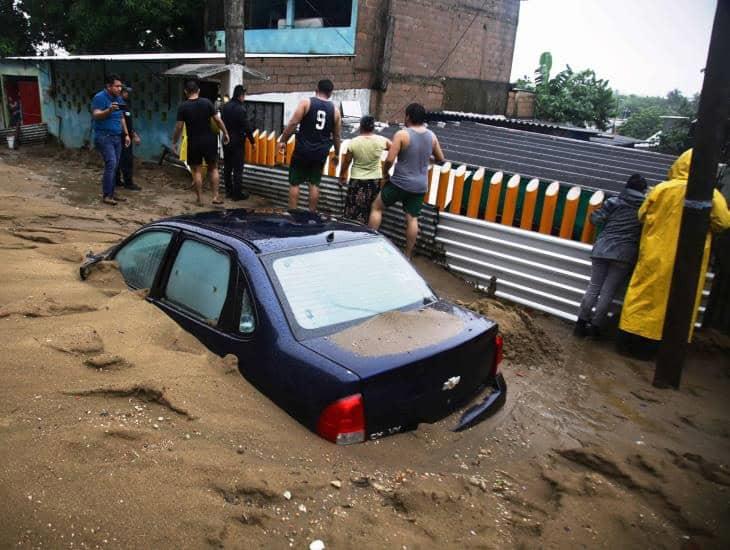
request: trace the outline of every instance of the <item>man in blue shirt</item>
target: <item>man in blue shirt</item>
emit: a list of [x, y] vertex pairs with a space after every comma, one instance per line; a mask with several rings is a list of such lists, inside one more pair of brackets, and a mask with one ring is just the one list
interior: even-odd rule
[[124, 103], [120, 98], [122, 83], [119, 75], [111, 74], [106, 77], [105, 89], [97, 93], [94, 97], [91, 104], [94, 132], [94, 141], [95, 147], [100, 153], [105, 163], [102, 181], [102, 201], [107, 204], [116, 205], [120, 197], [116, 197], [114, 192], [117, 166], [118, 167], [122, 146], [129, 147], [131, 141], [120, 105]]

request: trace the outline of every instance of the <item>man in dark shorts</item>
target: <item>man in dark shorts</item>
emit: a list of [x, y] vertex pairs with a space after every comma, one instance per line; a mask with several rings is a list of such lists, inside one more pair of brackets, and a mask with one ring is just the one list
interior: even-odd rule
[[[418, 233], [418, 220], [428, 186], [428, 167], [432, 155], [437, 162], [444, 162], [444, 156], [437, 138], [425, 125], [426, 115], [425, 107], [417, 103], [412, 103], [405, 109], [405, 129], [396, 132], [386, 160], [383, 166], [383, 176], [384, 184], [372, 207], [369, 222], [370, 227], [377, 230], [380, 226], [385, 208], [400, 201], [406, 218], [406, 255], [411, 260]], [[389, 178], [389, 172], [397, 156], [398, 161], [395, 165], [393, 176]]]
[[247, 112], [244, 106], [246, 89], [241, 85], [237, 85], [234, 89], [232, 98], [221, 108], [221, 117], [229, 133], [230, 141], [224, 149], [224, 182], [227, 196], [235, 201], [247, 199], [249, 194], [242, 190], [242, 184], [244, 164], [244, 140], [248, 139], [253, 148], [256, 144], [249, 121]]
[[301, 101], [298, 105], [287, 126], [279, 139], [279, 149], [285, 151], [287, 142], [299, 124], [289, 172], [289, 209], [297, 209], [299, 194], [299, 185], [306, 182], [309, 184], [309, 210], [316, 211], [319, 195], [319, 187], [324, 166], [333, 143], [335, 148], [334, 162], [337, 163], [340, 149], [340, 129], [341, 123], [340, 114], [330, 99], [333, 89], [333, 84], [329, 79], [319, 80], [315, 96]]
[[226, 128], [220, 116], [215, 111], [213, 103], [206, 98], [199, 97], [199, 86], [197, 81], [191, 80], [185, 83], [185, 92], [187, 99], [178, 107], [177, 121], [172, 139], [173, 149], [178, 152], [178, 141], [182, 133], [184, 124], [187, 135], [187, 161], [191, 169], [194, 189], [197, 196], [197, 202], [198, 206], [203, 206], [202, 195], [203, 180], [202, 173], [202, 162], [206, 162], [208, 174], [212, 189], [212, 204], [219, 205], [224, 203], [219, 198], [219, 184], [217, 136], [211, 129], [211, 117], [223, 135], [223, 141], [226, 146], [229, 142], [229, 136]]

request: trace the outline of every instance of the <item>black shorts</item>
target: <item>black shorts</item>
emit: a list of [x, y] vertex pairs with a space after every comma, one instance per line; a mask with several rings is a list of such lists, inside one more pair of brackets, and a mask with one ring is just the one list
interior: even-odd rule
[[188, 165], [193, 166], [201, 165], [205, 161], [206, 165], [213, 165], [218, 163], [218, 150], [216, 137], [211, 133], [210, 139], [207, 136], [203, 139], [197, 138], [188, 140], [187, 161]]

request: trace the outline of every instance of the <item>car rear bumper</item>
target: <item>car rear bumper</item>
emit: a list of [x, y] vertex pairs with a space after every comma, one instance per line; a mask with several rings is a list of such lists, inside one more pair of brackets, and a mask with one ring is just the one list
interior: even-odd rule
[[506, 400], [507, 388], [503, 375], [499, 372], [490, 385], [492, 390], [482, 401], [468, 408], [462, 415], [459, 421], [453, 431], [460, 431], [476, 425], [496, 412], [503, 406]]

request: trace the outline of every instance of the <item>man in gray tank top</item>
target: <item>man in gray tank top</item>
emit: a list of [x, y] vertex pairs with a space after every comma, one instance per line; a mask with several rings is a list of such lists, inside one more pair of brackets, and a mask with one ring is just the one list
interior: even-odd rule
[[[385, 208], [400, 201], [406, 218], [406, 254], [409, 259], [412, 257], [418, 233], [418, 220], [428, 186], [428, 167], [432, 155], [437, 162], [444, 162], [444, 156], [437, 138], [425, 125], [426, 112], [424, 107], [417, 103], [412, 103], [406, 108], [405, 117], [406, 128], [395, 133], [388, 155], [383, 167], [383, 185], [380, 193], [374, 201], [369, 220], [369, 226], [377, 230], [380, 226]], [[398, 161], [395, 165], [393, 175], [389, 179], [389, 172], [397, 157]]]

